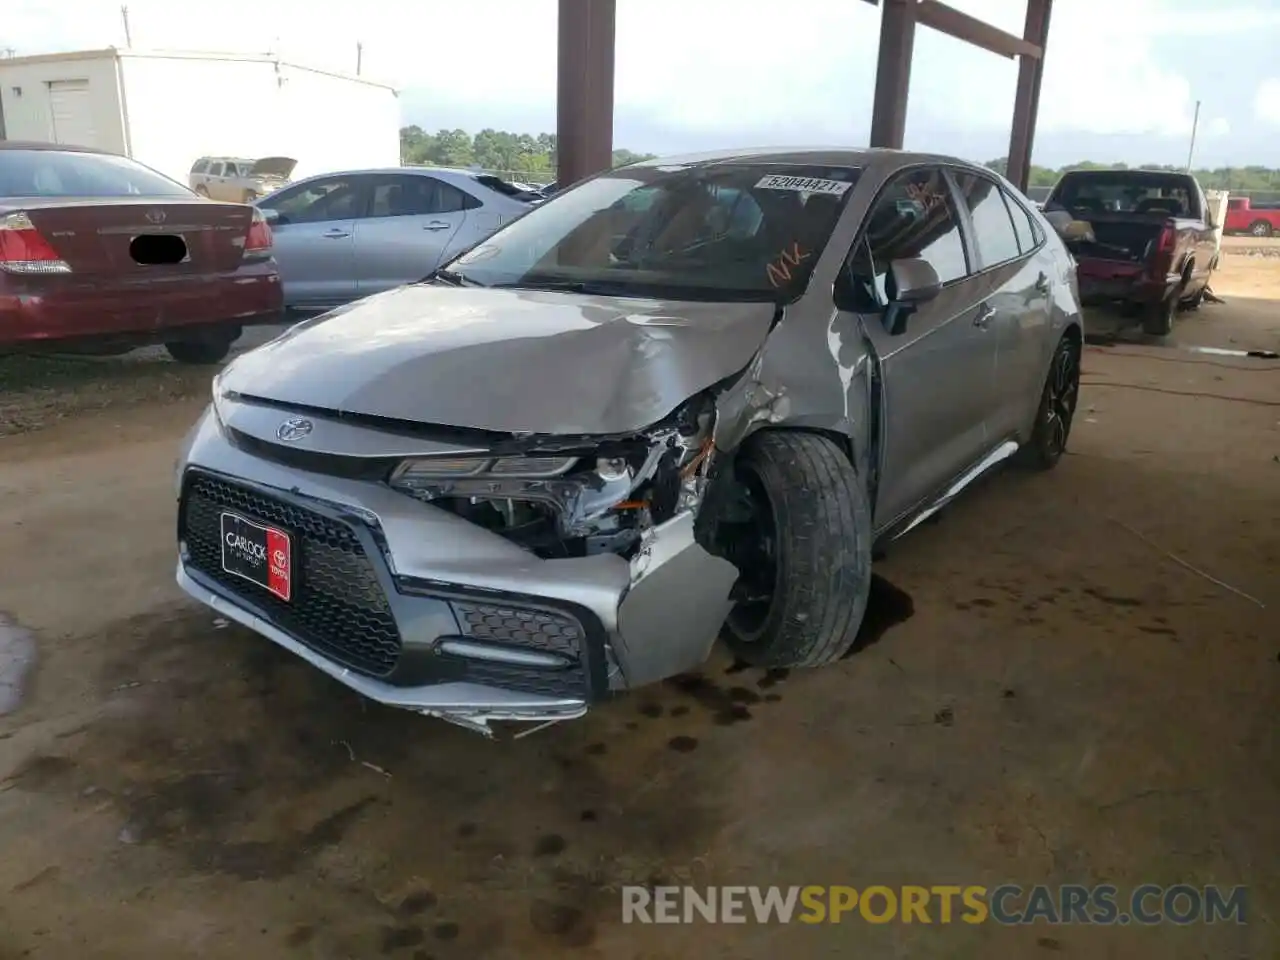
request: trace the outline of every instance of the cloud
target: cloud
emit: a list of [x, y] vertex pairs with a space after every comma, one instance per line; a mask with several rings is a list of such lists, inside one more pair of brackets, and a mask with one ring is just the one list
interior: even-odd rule
[[1260, 120], [1271, 125], [1280, 127], [1280, 78], [1270, 78], [1263, 81], [1259, 86], [1255, 95], [1253, 104], [1255, 116]]
[[1204, 136], [1211, 138], [1221, 138], [1229, 135], [1231, 131], [1231, 127], [1229, 122], [1226, 118], [1220, 117], [1214, 117], [1204, 125]]
[[[617, 0], [616, 113], [686, 137], [694, 133], [728, 143], [770, 132], [777, 141], [864, 143], [868, 132], [878, 43], [880, 10], [856, 0], [808, 0], [771, 8], [738, 0]], [[200, 17], [206, 5], [193, 0], [128, 0], [134, 42], [140, 46], [277, 52], [297, 59], [347, 71], [354, 69], [356, 40], [363, 40], [365, 73], [413, 90], [414, 120], [432, 126], [431, 104], [447, 105], [449, 116], [476, 116], [475, 127], [514, 115], [554, 117], [557, 36], [555, 0], [479, 0], [443, 7], [423, 0], [361, 0], [357, 7], [311, 0], [256, 0], [249, 16]], [[1161, 51], [1161, 37], [1219, 36], [1280, 26], [1280, 13], [1266, 0], [1221, 0], [1210, 19], [1199, 15], [1191, 0], [1072, 0], [1054, 5], [1039, 121], [1041, 133], [1188, 137], [1196, 95], [1190, 77], [1205, 66]], [[921, 27], [912, 69], [908, 140], [912, 146], [935, 146], [938, 130], [966, 136], [1004, 137], [1011, 120], [1018, 64]], [[2, 0], [7, 45], [22, 43], [19, 54], [124, 43], [118, 0]], [[1021, 33], [1023, 5], [1006, 0], [951, 0], [955, 6], [1011, 32]], [[1257, 115], [1280, 124], [1280, 79], [1258, 89]], [[1201, 124], [1206, 137], [1226, 134], [1225, 116]]]

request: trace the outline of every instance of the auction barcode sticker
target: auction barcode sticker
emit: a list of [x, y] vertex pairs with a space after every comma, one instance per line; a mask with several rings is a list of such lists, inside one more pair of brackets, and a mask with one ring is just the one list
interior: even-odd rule
[[839, 196], [848, 190], [851, 184], [841, 181], [817, 178], [777, 175], [765, 175], [756, 185], [757, 189], [789, 190], [798, 192], [827, 194]]

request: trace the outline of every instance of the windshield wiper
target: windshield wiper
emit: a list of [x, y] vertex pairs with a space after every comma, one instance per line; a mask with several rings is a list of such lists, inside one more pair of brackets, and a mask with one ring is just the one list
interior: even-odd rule
[[500, 283], [493, 286], [508, 289], [518, 289], [539, 290], [585, 294], [627, 296], [626, 283], [591, 280], [581, 280], [535, 277], [513, 282]]
[[783, 297], [779, 291], [753, 288], [707, 287], [648, 281], [608, 280], [578, 280], [566, 278], [534, 277], [518, 281], [494, 284], [494, 288], [541, 290], [603, 296], [661, 299], [702, 302], [777, 302]]
[[435, 271], [426, 278], [424, 282], [439, 280], [454, 286], [486, 286], [481, 282], [452, 270], [443, 268]]

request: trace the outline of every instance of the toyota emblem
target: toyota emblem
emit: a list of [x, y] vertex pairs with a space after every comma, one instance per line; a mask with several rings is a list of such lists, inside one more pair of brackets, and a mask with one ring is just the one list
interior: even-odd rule
[[164, 223], [166, 219], [166, 213], [161, 209], [151, 209], [146, 212], [145, 216], [146, 220], [152, 224], [157, 225]]
[[312, 422], [304, 418], [289, 418], [279, 425], [276, 432], [277, 438], [284, 442], [291, 442], [299, 440], [310, 434], [313, 428]]

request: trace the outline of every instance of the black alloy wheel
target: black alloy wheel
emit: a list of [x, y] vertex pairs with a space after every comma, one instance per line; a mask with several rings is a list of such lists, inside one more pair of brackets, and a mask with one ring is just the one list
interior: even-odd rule
[[1052, 468], [1066, 451], [1078, 399], [1080, 376], [1080, 344], [1068, 334], [1061, 339], [1054, 353], [1046, 379], [1031, 440], [1019, 453], [1020, 458], [1026, 465], [1045, 470]]

